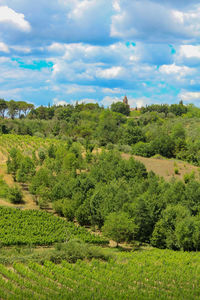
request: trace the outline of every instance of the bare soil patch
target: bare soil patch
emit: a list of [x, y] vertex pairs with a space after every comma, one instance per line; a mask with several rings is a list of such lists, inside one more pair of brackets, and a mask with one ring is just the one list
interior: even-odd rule
[[[190, 174], [188, 173], [194, 172], [197, 179], [199, 179], [199, 168], [190, 164], [189, 163], [171, 159], [165, 159], [147, 158], [139, 156], [133, 156], [135, 159], [143, 163], [148, 171], [152, 171], [156, 174], [162, 177], [166, 180], [168, 181], [174, 178], [183, 180], [185, 174]], [[128, 159], [133, 155], [122, 153], [122, 157], [126, 159]], [[175, 169], [178, 169], [178, 174], [175, 174]]]

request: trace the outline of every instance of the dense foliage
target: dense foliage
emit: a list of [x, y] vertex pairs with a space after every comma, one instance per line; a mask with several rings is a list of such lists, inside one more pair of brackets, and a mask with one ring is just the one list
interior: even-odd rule
[[19, 209], [7, 208], [0, 207], [0, 244], [8, 246], [13, 245], [50, 245], [53, 243], [66, 241], [74, 237], [80, 238], [83, 241], [91, 243], [106, 243], [106, 240], [97, 236], [92, 235], [83, 228], [77, 227], [72, 223], [67, 222], [63, 219], [54, 216], [48, 213], [42, 211], [36, 210], [25, 210], [23, 211]]
[[[12, 133], [20, 135], [28, 135], [40, 137], [56, 138], [63, 140], [69, 139], [73, 141], [78, 141], [84, 145], [100, 147], [105, 146], [109, 148], [116, 148], [121, 151], [130, 152], [134, 154], [149, 157], [159, 154], [169, 158], [176, 158], [190, 162], [196, 165], [200, 165], [200, 145], [199, 140], [200, 136], [199, 131], [200, 125], [199, 121], [200, 113], [200, 109], [191, 104], [186, 106], [182, 103], [169, 105], [151, 105], [141, 108], [141, 110], [130, 111], [129, 106], [121, 102], [111, 104], [111, 109], [102, 107], [97, 104], [81, 104], [61, 106], [53, 106], [33, 108], [25, 111], [23, 115], [20, 113], [24, 110], [18, 110], [17, 116], [20, 115], [20, 118], [14, 118], [8, 113], [5, 114], [12, 117], [10, 119], [4, 118], [5, 112], [2, 107], [2, 118], [0, 118], [0, 133], [5, 134]], [[16, 102], [19, 107], [21, 102]], [[0, 103], [0, 113], [1, 111], [1, 101]], [[130, 113], [130, 117], [126, 116]]]
[[[28, 156], [17, 148], [11, 149], [7, 164], [8, 170], [18, 182], [27, 182], [30, 191], [41, 208], [46, 208], [51, 204], [58, 214], [70, 221], [76, 220], [80, 225], [91, 226], [102, 229], [106, 236], [119, 242], [135, 240], [150, 243], [154, 246], [161, 248], [192, 250], [200, 250], [200, 182], [195, 179], [194, 175], [185, 176], [185, 182], [173, 180], [167, 183], [152, 172], [148, 173], [143, 164], [131, 158], [127, 160], [123, 159], [119, 152], [111, 150], [102, 151], [96, 154], [92, 153], [90, 147], [71, 141], [54, 143], [49, 140], [45, 147], [37, 149]], [[15, 166], [15, 172], [12, 171]]]

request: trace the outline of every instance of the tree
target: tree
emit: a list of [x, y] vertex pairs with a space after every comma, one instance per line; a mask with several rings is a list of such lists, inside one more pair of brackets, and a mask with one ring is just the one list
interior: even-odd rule
[[117, 141], [118, 137], [118, 126], [117, 121], [115, 118], [114, 113], [108, 110], [101, 112], [99, 119], [99, 123], [96, 131], [101, 145], [103, 146], [107, 144], [108, 143], [114, 143]]
[[136, 225], [134, 224], [133, 220], [129, 219], [129, 215], [127, 213], [123, 212], [116, 212], [112, 213], [108, 216], [102, 229], [103, 233], [106, 237], [110, 238], [117, 242], [118, 247], [118, 243], [126, 241], [132, 241], [134, 238], [136, 229]]
[[137, 143], [141, 141], [143, 142], [145, 141], [145, 137], [143, 132], [139, 126], [126, 126], [123, 132], [123, 143], [125, 144], [132, 145]]
[[12, 100], [11, 99], [8, 103], [8, 115], [12, 118], [10, 119], [14, 119], [18, 111], [18, 105], [16, 101]]
[[9, 187], [9, 192], [8, 199], [9, 199], [11, 203], [16, 204], [22, 203], [23, 201], [23, 197], [21, 189], [16, 185], [14, 186], [10, 188]]
[[129, 105], [124, 104], [126, 103], [120, 102], [115, 102], [117, 103], [112, 103], [111, 106], [111, 111], [123, 114], [127, 116], [131, 115], [130, 114], [130, 109]]
[[175, 231], [177, 226], [177, 224], [181, 223], [182, 225], [182, 221], [186, 218], [190, 217], [190, 211], [185, 207], [179, 204], [177, 205], [170, 205], [162, 212], [160, 220], [157, 222], [152, 235], [151, 242], [152, 245], [159, 248], [167, 248], [176, 250], [180, 249], [181, 245], [179, 240], [177, 239], [177, 235]]
[[24, 157], [21, 161], [19, 168], [17, 172], [16, 178], [17, 180], [18, 181], [23, 183], [28, 182], [31, 180], [35, 173], [35, 167], [33, 162], [30, 157]]
[[[195, 217], [187, 217], [179, 222], [176, 227], [176, 231], [175, 232], [178, 244], [181, 250], [188, 251], [196, 250], [198, 249], [200, 245], [199, 241], [200, 233], [199, 222], [197, 222]], [[197, 239], [195, 238], [198, 237]]]
[[22, 158], [21, 152], [17, 149], [16, 148], [12, 148], [10, 151], [10, 153], [8, 157], [8, 159], [6, 163], [7, 163], [7, 170], [8, 174], [12, 174], [15, 182], [16, 180], [16, 175], [18, 168], [19, 170], [21, 160]]
[[7, 103], [4, 99], [0, 99], [0, 114], [2, 117], [3, 119], [5, 115], [5, 111], [6, 111], [8, 107]]

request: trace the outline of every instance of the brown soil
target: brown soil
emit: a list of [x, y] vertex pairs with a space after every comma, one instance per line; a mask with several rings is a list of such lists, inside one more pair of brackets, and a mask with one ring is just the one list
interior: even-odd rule
[[[5, 181], [10, 187], [14, 184], [19, 185], [22, 190], [24, 203], [17, 205], [15, 205], [4, 199], [0, 199], [0, 205], [2, 206], [19, 207], [23, 209], [39, 209], [35, 202], [34, 201], [32, 195], [24, 188], [18, 183], [14, 182], [12, 175], [6, 173], [6, 165], [1, 163], [4, 163], [4, 159], [3, 161], [0, 161], [1, 165], [0, 166], [0, 175], [3, 175], [3, 177]], [[0, 156], [0, 160], [2, 157], [3, 156]]]
[[[164, 179], [169, 181], [173, 178], [179, 179], [183, 180], [184, 176], [184, 175], [189, 173], [194, 172], [197, 179], [199, 179], [199, 168], [190, 164], [189, 163], [176, 160], [169, 159], [165, 159], [147, 158], [139, 156], [133, 156], [135, 159], [143, 163], [148, 171], [152, 171], [156, 174], [163, 177]], [[122, 157], [128, 160], [131, 156], [132, 155], [123, 153]], [[178, 174], [175, 174], [175, 168], [179, 169], [178, 170]]]

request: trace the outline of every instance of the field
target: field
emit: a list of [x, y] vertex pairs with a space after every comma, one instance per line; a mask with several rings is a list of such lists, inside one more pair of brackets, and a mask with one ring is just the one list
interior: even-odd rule
[[113, 257], [109, 262], [105, 262], [94, 259], [90, 262], [84, 261], [77, 261], [74, 265], [64, 261], [57, 265], [47, 260], [43, 265], [31, 262], [29, 264], [15, 263], [11, 266], [0, 265], [0, 291], [1, 299], [188, 299], [199, 299], [200, 295], [199, 283], [200, 277], [199, 267], [200, 259], [198, 253], [189, 253], [175, 252], [168, 250], [164, 250], [148, 249], [150, 250], [136, 251], [131, 253], [112, 251]]
[[68, 239], [73, 237], [80, 238], [85, 242], [94, 243], [106, 243], [106, 240], [98, 236], [92, 235], [83, 228], [81, 227], [77, 227], [72, 223], [68, 222], [65, 220], [43, 211], [27, 210], [24, 211], [17, 209], [0, 207], [0, 244], [4, 246], [17, 245], [50, 245], [56, 242], [63, 242]]

